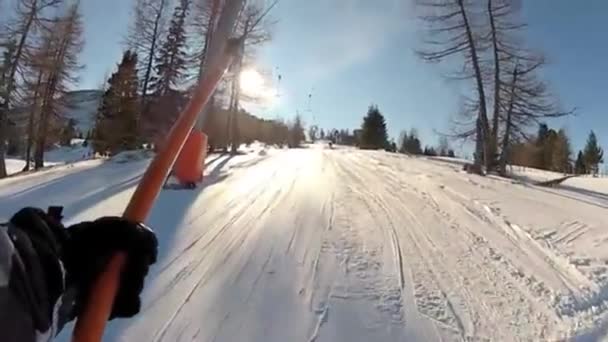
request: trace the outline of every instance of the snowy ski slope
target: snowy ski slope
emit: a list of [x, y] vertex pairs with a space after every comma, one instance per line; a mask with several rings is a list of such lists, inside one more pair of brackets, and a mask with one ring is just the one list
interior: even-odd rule
[[[605, 184], [597, 192], [572, 186], [566, 189], [539, 188], [524, 182], [465, 174], [455, 164], [381, 152], [341, 149], [329, 150], [321, 147], [296, 150], [271, 150], [232, 157], [215, 155], [208, 157], [205, 187], [192, 191], [164, 190], [148, 223], [159, 233], [162, 253], [147, 282], [142, 312], [134, 319], [111, 322], [105, 339], [109, 341], [356, 341], [560, 340], [595, 341], [605, 336], [608, 328], [608, 232], [605, 228], [608, 197]], [[65, 204], [67, 223], [107, 214], [120, 214], [148, 160], [130, 161], [86, 161], [0, 181], [0, 217], [7, 217], [23, 205]]]

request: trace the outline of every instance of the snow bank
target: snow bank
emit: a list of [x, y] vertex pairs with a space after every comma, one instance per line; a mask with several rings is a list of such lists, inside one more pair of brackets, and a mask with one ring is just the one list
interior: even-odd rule
[[111, 157], [110, 160], [116, 163], [126, 163], [130, 162], [143, 160], [151, 158], [154, 156], [154, 152], [151, 150], [134, 150], [132, 151], [127, 151], [121, 152]]
[[9, 175], [17, 173], [22, 171], [22, 170], [25, 165], [25, 161], [20, 159], [7, 158], [5, 160], [7, 172]]
[[45, 162], [56, 163], [71, 163], [83, 160], [90, 159], [94, 156], [91, 146], [83, 146], [84, 139], [72, 139], [72, 146], [58, 146], [51, 150], [45, 152]]

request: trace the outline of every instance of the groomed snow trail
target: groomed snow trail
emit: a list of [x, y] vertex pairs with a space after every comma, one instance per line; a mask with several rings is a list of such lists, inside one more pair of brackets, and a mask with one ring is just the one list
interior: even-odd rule
[[[576, 339], [591, 342], [605, 335], [607, 327], [608, 271], [607, 234], [600, 229], [606, 213], [599, 203], [561, 197], [558, 190], [546, 190], [495, 178], [483, 178], [459, 172], [459, 166], [400, 155], [347, 149], [328, 150], [317, 147], [233, 157], [212, 156], [208, 162], [205, 187], [192, 191], [163, 190], [149, 223], [158, 232], [162, 253], [148, 280], [141, 313], [133, 319], [111, 322], [106, 338], [111, 341], [241, 341], [268, 342], [291, 341], [514, 341]], [[140, 161], [126, 164], [100, 165], [90, 162], [65, 170], [65, 178], [56, 178], [62, 169], [26, 179], [0, 182], [0, 196], [13, 191], [22, 199], [0, 198], [1, 208], [16, 208], [35, 198], [37, 191], [81, 181], [79, 188], [69, 189], [59, 198], [72, 203], [86, 193], [98, 202], [67, 211], [71, 222], [104, 214], [119, 214], [146, 162]], [[110, 182], [109, 193], [94, 191], [95, 183]]]

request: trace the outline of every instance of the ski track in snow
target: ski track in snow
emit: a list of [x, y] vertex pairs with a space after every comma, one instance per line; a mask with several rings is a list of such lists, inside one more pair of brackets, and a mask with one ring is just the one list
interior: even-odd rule
[[[309, 149], [273, 151], [267, 155], [217, 156], [208, 162], [205, 186], [193, 191], [163, 190], [148, 224], [157, 230], [161, 245], [159, 260], [151, 271], [143, 297], [142, 312], [133, 319], [113, 321], [105, 334], [108, 341], [312, 341], [500, 341], [561, 340], [594, 341], [606, 336], [608, 317], [608, 253], [604, 251], [608, 236], [600, 230], [605, 213], [599, 206], [575, 199], [562, 197], [558, 189], [549, 191], [492, 177], [482, 178], [464, 173], [449, 163], [378, 152], [313, 147]], [[65, 201], [68, 222], [119, 213], [148, 162], [119, 163], [90, 161], [0, 182], [0, 216], [6, 216], [23, 205], [49, 206], [43, 191], [62, 192], [55, 200]], [[71, 325], [59, 338], [67, 342]]]

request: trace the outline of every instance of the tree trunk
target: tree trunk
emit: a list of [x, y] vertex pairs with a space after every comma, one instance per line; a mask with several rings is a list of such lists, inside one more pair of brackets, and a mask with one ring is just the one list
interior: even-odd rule
[[231, 153], [233, 156], [237, 153], [240, 142], [238, 120], [239, 107], [240, 87], [240, 79], [241, 63], [239, 60], [237, 67], [235, 79], [233, 81], [233, 89], [234, 97], [230, 109], [231, 116], [230, 125], [231, 135], [230, 133]]
[[31, 159], [31, 153], [34, 137], [34, 123], [35, 111], [33, 108], [29, 115], [28, 122], [27, 137], [27, 141], [25, 157], [25, 161], [26, 163], [23, 169], [23, 171], [29, 171], [30, 167]]
[[499, 121], [500, 99], [500, 89], [501, 85], [500, 76], [500, 64], [496, 31], [495, 20], [493, 11], [492, 0], [488, 0], [488, 10], [490, 21], [493, 47], [494, 67], [494, 107], [492, 131], [490, 138], [490, 150], [491, 154], [489, 157], [493, 160], [497, 150], [498, 142], [498, 129]]
[[5, 159], [6, 139], [5, 126], [3, 122], [5, 114], [7, 110], [3, 103], [0, 107], [0, 178], [4, 178], [8, 175], [7, 173]]
[[203, 46], [203, 50], [201, 56], [199, 67], [198, 81], [200, 82], [204, 69], [210, 42], [211, 40], [216, 20], [218, 9], [217, 7], [218, 3], [217, 1], [213, 1], [213, 7], [207, 23], [207, 30], [205, 33], [205, 41]]
[[232, 145], [234, 141], [233, 136], [234, 132], [232, 123], [235, 119], [236, 114], [234, 111], [236, 99], [239, 96], [236, 89], [236, 76], [235, 78], [230, 86], [230, 103], [228, 106], [228, 117], [226, 121], [226, 146], [224, 150], [226, 152], [228, 152], [228, 147], [229, 145], [232, 152]]
[[[57, 84], [57, 77], [55, 74], [51, 74], [48, 80], [49, 80], [44, 92], [44, 95], [42, 99], [40, 120], [39, 121], [35, 153], [34, 154], [34, 168], [37, 169], [44, 167], [44, 153], [48, 131], [48, 122], [50, 113], [52, 110], [51, 102], [54, 95]], [[62, 48], [58, 55], [62, 58], [64, 52]], [[56, 63], [61, 63], [62, 59], [55, 60]]]
[[5, 160], [6, 150], [6, 146], [8, 122], [8, 116], [10, 105], [10, 97], [14, 84], [15, 77], [20, 60], [22, 56], [26, 41], [37, 11], [37, 0], [34, 0], [32, 4], [32, 9], [25, 24], [18, 44], [16, 50], [9, 75], [7, 87], [7, 94], [3, 108], [0, 108], [0, 178], [3, 178], [7, 176]]
[[46, 143], [46, 139], [48, 128], [48, 115], [46, 105], [46, 99], [43, 99], [43, 103], [40, 115], [38, 126], [34, 156], [34, 167], [36, 170], [44, 167], [44, 152]]
[[512, 82], [510, 92], [509, 107], [507, 111], [507, 116], [506, 120], [505, 133], [503, 139], [502, 146], [502, 150], [500, 160], [500, 169], [499, 171], [502, 176], [506, 176], [506, 168], [507, 160], [509, 152], [509, 148], [510, 134], [512, 122], [512, 115], [515, 99], [514, 93], [517, 80], [518, 70], [517, 66], [514, 68]]
[[474, 157], [474, 161], [475, 165], [481, 166], [483, 163], [483, 143], [481, 140], [482, 135], [481, 130], [481, 125], [479, 117], [475, 122], [476, 128], [475, 153]]
[[[231, 142], [232, 146], [231, 150], [231, 154], [235, 155], [237, 153], [240, 142], [238, 121], [238, 117], [240, 97], [240, 74], [241, 74], [245, 49], [245, 39], [243, 39], [240, 45], [238, 59], [236, 63], [235, 74], [235, 78], [233, 81], [233, 94], [235, 94], [233, 103], [231, 105], [231, 113], [233, 113], [232, 127]], [[246, 21], [243, 32], [246, 36], [248, 33], [250, 22]]]
[[65, 56], [68, 48], [70, 36], [68, 31], [57, 34], [62, 38], [57, 42], [60, 44], [58, 49], [54, 53], [52, 60], [53, 69], [48, 71], [48, 81], [43, 93], [41, 108], [41, 117], [39, 122], [36, 148], [34, 156], [34, 168], [37, 169], [44, 167], [44, 153], [46, 145], [46, 140], [48, 132], [48, 125], [49, 117], [52, 113], [53, 109], [52, 101], [56, 93], [59, 80], [58, 78], [62, 68], [65, 64]]
[[[228, 152], [228, 148], [231, 141], [231, 123], [233, 119], [233, 113], [229, 110], [228, 112], [226, 124], [225, 138], [224, 140], [225, 144], [223, 147], [223, 151], [224, 153]], [[232, 104], [232, 99], [231, 102]]]
[[[154, 59], [156, 51], [156, 47], [158, 40], [158, 34], [160, 22], [164, 8], [165, 0], [161, 0], [160, 7], [157, 13], [154, 24], [153, 35], [150, 48], [148, 54], [148, 62], [146, 66], [146, 72], [144, 77], [142, 90], [141, 101], [141, 114], [145, 114], [147, 111], [147, 92], [151, 76]], [[138, 123], [141, 120], [137, 120]]]
[[489, 126], [487, 114], [486, 99], [479, 60], [472, 31], [468, 19], [463, 0], [458, 0], [458, 3], [466, 31], [467, 39], [469, 43], [469, 49], [471, 56], [471, 62], [474, 69], [480, 106], [479, 115], [481, 127], [481, 137], [478, 137], [482, 143], [484, 155], [482, 159], [485, 163], [487, 169], [491, 164], [490, 151], [488, 142]]
[[23, 169], [23, 171], [27, 171], [30, 169], [31, 159], [31, 153], [32, 147], [34, 140], [34, 133], [35, 119], [36, 113], [38, 106], [38, 98], [40, 94], [40, 88], [42, 80], [43, 73], [39, 71], [38, 78], [36, 84], [33, 102], [33, 106], [29, 114], [28, 121], [27, 131], [26, 154], [26, 164]]

